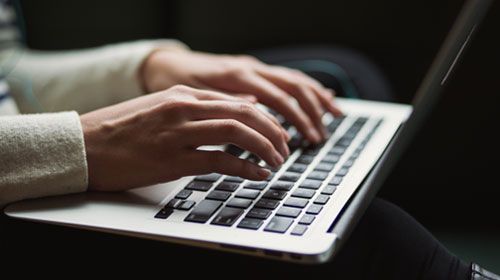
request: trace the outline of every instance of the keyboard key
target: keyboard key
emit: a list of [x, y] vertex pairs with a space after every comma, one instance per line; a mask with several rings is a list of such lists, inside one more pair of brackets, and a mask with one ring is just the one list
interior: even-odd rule
[[304, 164], [309, 164], [314, 160], [314, 156], [304, 155], [302, 155], [294, 162]]
[[239, 157], [242, 153], [243, 155], [244, 150], [235, 145], [234, 145], [231, 144], [226, 147], [225, 152], [226, 152], [234, 156]]
[[339, 146], [335, 146], [327, 153], [330, 154], [331, 154], [339, 156], [343, 155], [346, 149], [347, 148]]
[[359, 156], [361, 152], [362, 151], [357, 149], [352, 153], [350, 158], [353, 159], [357, 159]]
[[301, 209], [292, 207], [283, 206], [277, 211], [276, 215], [279, 216], [283, 216], [288, 217], [295, 218], [299, 216], [301, 212]]
[[225, 180], [216, 186], [215, 190], [223, 191], [234, 192], [239, 187], [240, 183], [230, 182]]
[[321, 194], [330, 195], [332, 195], [336, 190], [336, 186], [332, 185], [328, 185], [326, 186], [322, 189]]
[[318, 204], [323, 205], [327, 203], [330, 197], [327, 195], [321, 194], [319, 195], [318, 195], [314, 201], [315, 204]]
[[252, 204], [253, 201], [248, 199], [238, 198], [233, 198], [225, 205], [231, 207], [246, 209]]
[[267, 209], [256, 208], [252, 208], [247, 214], [246, 217], [252, 218], [261, 219], [265, 220], [266, 219], [271, 215], [272, 211]]
[[256, 230], [260, 228], [261, 225], [262, 227], [263, 221], [259, 219], [248, 218], [244, 218], [238, 225], [237, 227], [240, 228], [242, 228]]
[[244, 181], [244, 179], [240, 177], [234, 176], [228, 176], [223, 180], [232, 182], [236, 182], [240, 183]]
[[195, 201], [189, 200], [184, 200], [186, 201], [182, 201], [182, 203], [175, 209], [186, 211], [190, 210], [195, 204]]
[[179, 191], [175, 197], [175, 198], [180, 199], [187, 199], [193, 192], [192, 190], [184, 189], [180, 191]]
[[339, 161], [340, 157], [339, 155], [333, 154], [327, 154], [322, 160], [322, 162], [333, 163], [337, 163]]
[[221, 174], [213, 173], [209, 173], [211, 174], [201, 175], [196, 177], [195, 179], [198, 180], [204, 181], [213, 182], [217, 181], [222, 175]]
[[249, 189], [260, 190], [258, 191], [265, 189], [268, 183], [269, 182], [263, 181], [248, 181], [244, 187], [245, 188]]
[[255, 207], [261, 208], [274, 210], [279, 204], [279, 201], [275, 200], [265, 199], [260, 199], [255, 205]]
[[294, 183], [282, 181], [276, 181], [271, 187], [271, 189], [280, 190], [288, 191], [293, 187]]
[[275, 190], [273, 189], [265, 192], [262, 197], [264, 198], [271, 199], [281, 200], [286, 197], [287, 193], [286, 191]]
[[254, 199], [258, 197], [260, 193], [261, 192], [257, 190], [247, 189], [242, 189], [237, 192], [235, 196], [241, 198], [243, 198]]
[[258, 157], [258, 156], [254, 154], [250, 154], [246, 159], [251, 162], [257, 164], [262, 160]]
[[327, 126], [327, 130], [331, 133], [334, 133], [336, 129], [337, 129], [342, 122], [344, 118], [335, 118], [334, 120], [330, 122]]
[[299, 163], [293, 163], [288, 169], [288, 171], [299, 173], [302, 173], [307, 169], [308, 165]]
[[336, 174], [336, 176], [344, 176], [348, 173], [349, 169], [350, 168], [343, 167], [341, 168], [340, 168]]
[[287, 130], [292, 126], [291, 123], [290, 123], [286, 121], [285, 120], [282, 124], [281, 122], [282, 127], [286, 130]]
[[223, 202], [212, 200], [207, 200], [205, 199], [198, 204], [185, 219], [185, 221], [192, 222], [203, 223], [207, 222], [214, 213], [221, 207], [222, 203]]
[[321, 186], [322, 182], [322, 181], [310, 179], [305, 179], [300, 185], [301, 188], [313, 189], [315, 190], [319, 188]]
[[336, 177], [333, 177], [329, 183], [330, 184], [335, 186], [339, 185], [342, 181], [343, 177], [338, 176], [334, 176]]
[[215, 190], [211, 192], [206, 196], [206, 199], [218, 200], [222, 201], [226, 201], [231, 195], [231, 193], [230, 192]]
[[346, 138], [342, 138], [340, 139], [336, 142], [336, 146], [337, 144], [338, 146], [346, 148], [351, 144], [352, 140], [353, 139]]
[[313, 204], [311, 205], [310, 205], [308, 209], [306, 211], [307, 214], [312, 214], [316, 215], [319, 214], [323, 207], [323, 206], [317, 204]]
[[299, 188], [292, 193], [293, 198], [294, 197], [306, 198], [308, 199], [312, 198], [314, 196], [315, 192], [314, 190]]
[[350, 131], [346, 132], [346, 133], [343, 137], [343, 139], [347, 139], [351, 140], [355, 138], [355, 137], [359, 131], [360, 130], [354, 130]]
[[265, 180], [269, 182], [269, 181], [273, 179], [276, 174], [276, 172], [272, 171], [271, 172], [271, 173]]
[[312, 223], [316, 217], [317, 216], [306, 214], [305, 215], [304, 214], [300, 220], [299, 219], [299, 224], [309, 225], [312, 224]]
[[317, 146], [312, 146], [306, 147], [304, 151], [303, 152], [304, 155], [307, 155], [314, 156], [318, 154], [323, 146], [324, 145], [315, 145]]
[[289, 206], [294, 207], [303, 208], [307, 205], [309, 201], [306, 199], [290, 197], [290, 198], [287, 199], [284, 204], [285, 206]]
[[348, 160], [344, 162], [343, 167], [345, 167], [350, 168], [354, 163], [355, 159], [351, 158], [348, 159]]
[[323, 171], [315, 170], [313, 170], [307, 177], [307, 178], [321, 180], [325, 180], [328, 175], [328, 173]]
[[306, 231], [308, 228], [307, 226], [299, 224], [298, 226], [297, 224], [291, 232], [292, 235], [302, 236]]
[[170, 208], [174, 209], [178, 207], [182, 202], [183, 201], [179, 199], [175, 199], [175, 198], [169, 201], [165, 207], [166, 208]]
[[321, 162], [316, 165], [315, 170], [317, 170], [329, 172], [334, 168], [335, 164], [323, 162]]
[[212, 221], [211, 224], [218, 225], [226, 226], [230, 226], [234, 224], [237, 219], [243, 214], [244, 210], [236, 208], [226, 207], [224, 207], [216, 216]]
[[158, 219], [166, 219], [174, 212], [173, 209], [165, 208], [164, 208], [160, 210], [154, 217]]
[[209, 190], [213, 185], [211, 182], [199, 181], [196, 180], [191, 182], [184, 188], [190, 190], [201, 191], [205, 192]]
[[294, 182], [298, 181], [301, 175], [301, 174], [293, 172], [286, 172], [278, 179], [284, 181]]
[[269, 232], [284, 233], [286, 232], [293, 222], [294, 220], [290, 218], [274, 216], [267, 225], [264, 230]]
[[288, 143], [287, 142], [290, 152], [292, 153], [299, 148], [303, 146], [302, 145], [303, 139], [297, 134], [293, 136], [292, 137]]

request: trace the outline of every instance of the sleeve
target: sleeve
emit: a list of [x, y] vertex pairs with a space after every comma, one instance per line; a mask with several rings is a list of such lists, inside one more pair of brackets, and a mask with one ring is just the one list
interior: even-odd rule
[[13, 96], [19, 108], [22, 113], [49, 112], [72, 110], [83, 113], [136, 97], [144, 93], [138, 75], [138, 71], [146, 57], [153, 51], [157, 49], [165, 49], [175, 51], [181, 51], [187, 49], [185, 45], [175, 40], [159, 39], [161, 40], [146, 40], [117, 44], [91, 49], [76, 51], [54, 52], [34, 51], [24, 50], [11, 72], [7, 77]]
[[0, 206], [11, 202], [31, 198], [81, 192], [86, 191], [88, 182], [87, 173], [87, 167], [83, 136], [80, 120], [78, 114], [74, 112], [67, 112], [28, 115], [6, 116], [0, 116]]

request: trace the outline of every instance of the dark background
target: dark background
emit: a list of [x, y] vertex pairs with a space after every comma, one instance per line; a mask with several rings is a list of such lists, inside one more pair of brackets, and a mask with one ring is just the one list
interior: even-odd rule
[[[23, 0], [22, 4], [26, 25], [28, 46], [46, 50], [82, 48], [117, 42], [148, 38], [177, 38], [196, 50], [224, 53], [243, 53], [264, 48], [295, 45], [327, 45], [349, 47], [361, 52], [377, 64], [388, 77], [400, 101], [409, 101], [440, 43], [445, 32], [461, 7], [462, 1], [381, 0], [377, 1], [346, 0], [326, 1], [313, 0], [303, 1], [249, 1], [219, 0], [201, 1], [187, 0], [171, 1], [151, 0], [147, 1], [89, 0], [85, 1]], [[384, 187], [380, 195], [401, 206], [429, 228], [446, 228], [462, 232], [479, 229], [486, 234], [500, 236], [498, 160], [499, 98], [497, 85], [500, 61], [500, 46], [499, 42], [500, 10], [498, 1], [492, 8], [446, 90], [441, 101]]]

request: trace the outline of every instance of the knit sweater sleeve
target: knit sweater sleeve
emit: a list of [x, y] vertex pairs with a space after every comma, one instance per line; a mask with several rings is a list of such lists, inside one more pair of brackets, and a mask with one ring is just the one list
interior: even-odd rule
[[124, 101], [144, 94], [139, 78], [138, 71], [146, 57], [153, 51], [157, 49], [163, 49], [171, 51], [181, 51], [187, 49], [185, 45], [178, 41], [170, 39], [159, 39], [155, 40], [145, 40], [129, 42], [82, 50], [70, 51], [49, 51], [17, 50], [18, 58], [12, 71], [7, 77], [12, 95], [21, 113], [52, 112], [75, 110], [79, 113], [83, 113]]
[[75, 112], [62, 112], [60, 113], [53, 113], [29, 115], [5, 116], [0, 116], [0, 205], [24, 199], [63, 194], [73, 193], [85, 191], [87, 187], [87, 168], [83, 138], [79, 115]]

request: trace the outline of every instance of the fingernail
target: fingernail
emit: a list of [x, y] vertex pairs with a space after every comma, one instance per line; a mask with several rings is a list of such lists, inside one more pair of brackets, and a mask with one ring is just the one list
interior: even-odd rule
[[321, 127], [320, 130], [324, 141], [325, 140], [326, 140], [328, 136], [328, 133], [325, 127]]
[[257, 174], [260, 178], [264, 179], [268, 178], [271, 174], [271, 171], [267, 169], [263, 168], [258, 168], [257, 170]]
[[283, 129], [283, 131], [285, 138], [286, 142], [289, 142], [291, 139], [291, 137], [286, 130]]
[[290, 151], [288, 145], [285, 144], [286, 157], [288, 157], [290, 155]]
[[287, 151], [287, 145], [283, 143], [280, 148], [280, 152], [283, 158], [286, 158], [288, 156]]
[[273, 158], [275, 166], [279, 166], [279, 165], [283, 164], [284, 160], [282, 156], [277, 153], [276, 152]]
[[335, 96], [336, 95], [336, 91], [330, 88], [327, 88], [327, 89], [331, 95]]
[[321, 137], [318, 132], [314, 128], [310, 128], [308, 131], [308, 133], [312, 139], [314, 143], [319, 143], [321, 141]]

